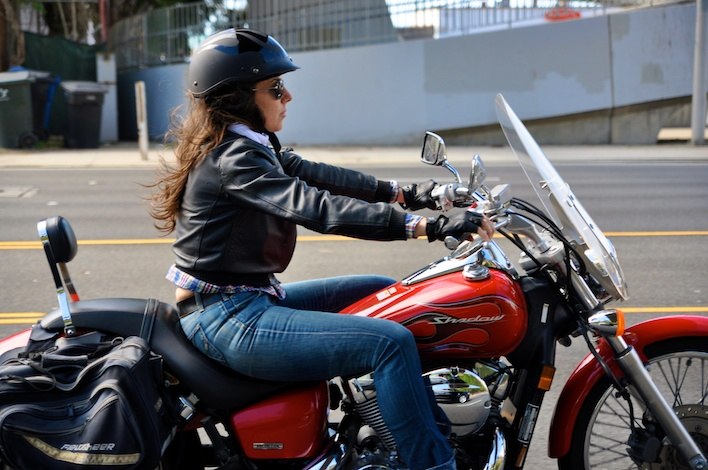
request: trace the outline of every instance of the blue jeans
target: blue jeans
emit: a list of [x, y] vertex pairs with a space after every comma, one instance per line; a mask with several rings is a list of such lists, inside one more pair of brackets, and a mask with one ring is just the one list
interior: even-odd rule
[[325, 380], [338, 376], [359, 376], [373, 371], [380, 411], [397, 444], [400, 455], [412, 470], [425, 469], [451, 470], [455, 468], [452, 450], [436, 424], [435, 411], [423, 381], [420, 362], [413, 336], [408, 329], [395, 322], [367, 317], [334, 313], [356, 301], [393, 283], [392, 279], [376, 276], [343, 276], [334, 278], [283, 284], [287, 296], [283, 301], [262, 292], [245, 292], [227, 296], [221, 301], [182, 319], [181, 324], [188, 337], [203, 353], [245, 375], [261, 379], [283, 381], [308, 381]]

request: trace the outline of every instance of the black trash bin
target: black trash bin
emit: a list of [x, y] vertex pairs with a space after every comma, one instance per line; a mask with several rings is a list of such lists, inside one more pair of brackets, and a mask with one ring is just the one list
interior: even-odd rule
[[11, 148], [32, 148], [37, 142], [37, 137], [33, 130], [33, 120], [31, 86], [34, 78], [26, 71], [0, 73], [0, 147]]
[[41, 141], [47, 140], [49, 133], [49, 122], [55, 89], [60, 81], [58, 77], [54, 77], [48, 72], [28, 70], [30, 76], [34, 79], [31, 85], [31, 90], [33, 114], [33, 124], [34, 132]]
[[66, 121], [65, 146], [71, 148], [98, 148], [100, 143], [101, 119], [104, 96], [108, 91], [105, 86], [95, 82], [67, 81], [60, 84], [64, 92], [66, 107]]

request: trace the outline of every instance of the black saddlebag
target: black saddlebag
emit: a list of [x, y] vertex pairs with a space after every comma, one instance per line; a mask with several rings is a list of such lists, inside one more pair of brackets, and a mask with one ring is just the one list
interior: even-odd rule
[[162, 452], [169, 442], [173, 428], [166, 403], [161, 395], [162, 373], [161, 358], [150, 351], [145, 339], [134, 337], [109, 341], [97, 341], [91, 338], [74, 337], [58, 339], [54, 347], [42, 353], [6, 360], [0, 367], [0, 460], [14, 469], [153, 469], [158, 466]]

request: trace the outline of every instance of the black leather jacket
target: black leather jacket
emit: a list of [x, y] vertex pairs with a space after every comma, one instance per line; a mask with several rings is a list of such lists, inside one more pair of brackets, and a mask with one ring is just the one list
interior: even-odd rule
[[276, 154], [270, 149], [254, 141], [235, 134], [228, 134], [224, 142], [195, 167], [189, 175], [176, 228], [176, 240], [173, 246], [177, 267], [201, 280], [219, 285], [235, 285], [242, 284], [261, 286], [271, 283], [272, 275], [284, 271], [292, 257], [296, 240], [296, 226], [301, 225], [316, 232], [379, 240], [401, 240], [406, 238], [404, 213], [396, 210], [392, 204], [377, 201], [390, 201], [392, 196], [390, 184], [359, 172], [305, 160], [288, 150]]

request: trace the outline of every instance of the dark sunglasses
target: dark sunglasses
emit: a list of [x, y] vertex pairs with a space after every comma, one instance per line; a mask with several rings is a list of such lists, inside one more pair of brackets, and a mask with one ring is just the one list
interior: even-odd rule
[[277, 79], [272, 87], [266, 88], [254, 88], [251, 90], [255, 92], [262, 91], [269, 91], [276, 100], [280, 100], [283, 96], [285, 91], [285, 87], [283, 79]]

